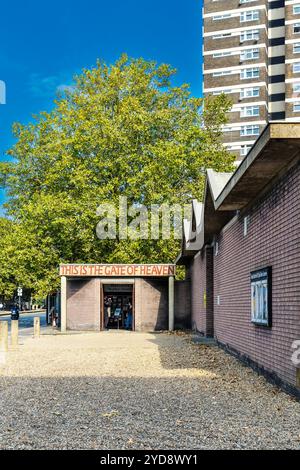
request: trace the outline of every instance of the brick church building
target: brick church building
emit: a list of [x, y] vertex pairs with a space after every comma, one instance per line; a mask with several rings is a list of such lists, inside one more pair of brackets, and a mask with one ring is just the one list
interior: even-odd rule
[[247, 156], [233, 174], [217, 173], [208, 169], [203, 205], [194, 200], [192, 221], [184, 221], [184, 234], [181, 252], [176, 263], [187, 267], [187, 280], [190, 284], [192, 328], [204, 335], [216, 338], [219, 344], [290, 392], [300, 396], [300, 365], [297, 361], [297, 340], [300, 340], [300, 123], [271, 123], [265, 129]]

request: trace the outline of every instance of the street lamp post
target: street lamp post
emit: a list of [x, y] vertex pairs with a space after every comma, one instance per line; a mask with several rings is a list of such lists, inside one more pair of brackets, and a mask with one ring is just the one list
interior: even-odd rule
[[17, 290], [17, 292], [19, 303], [19, 311], [21, 311], [21, 300], [23, 291], [22, 287], [19, 286]]

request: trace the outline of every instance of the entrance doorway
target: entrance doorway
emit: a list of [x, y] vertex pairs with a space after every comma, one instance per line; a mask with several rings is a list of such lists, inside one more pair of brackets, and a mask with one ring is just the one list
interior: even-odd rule
[[103, 329], [117, 329], [134, 330], [134, 286], [131, 284], [104, 284], [102, 287], [102, 306], [101, 323]]

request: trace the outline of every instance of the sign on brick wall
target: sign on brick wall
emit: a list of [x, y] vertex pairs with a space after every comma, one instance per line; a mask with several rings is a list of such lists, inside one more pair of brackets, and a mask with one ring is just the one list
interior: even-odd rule
[[255, 271], [250, 274], [251, 282], [251, 312], [252, 322], [258, 324], [258, 325], [271, 326], [272, 302], [272, 269], [270, 266], [263, 269]]

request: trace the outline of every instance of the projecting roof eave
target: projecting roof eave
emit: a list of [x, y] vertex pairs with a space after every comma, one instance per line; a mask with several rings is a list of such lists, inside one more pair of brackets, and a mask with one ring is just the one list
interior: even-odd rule
[[299, 159], [300, 151], [300, 122], [277, 122], [268, 124], [263, 132], [257, 140], [250, 151], [230, 178], [225, 186], [218, 196], [214, 201], [214, 208], [219, 212], [240, 210], [247, 206], [275, 180], [295, 162]]
[[251, 149], [234, 173], [218, 173], [209, 169], [207, 173], [204, 196], [204, 204], [202, 208], [201, 218], [196, 239], [198, 244], [188, 248], [197, 248], [196, 252], [187, 249], [189, 242], [185, 242], [182, 247], [182, 252], [178, 259], [180, 264], [188, 264], [190, 260], [204, 245], [212, 243], [213, 239], [233, 217], [237, 210], [242, 210], [251, 204], [266, 191], [270, 189], [276, 182], [281, 177], [294, 165], [300, 161], [300, 122], [273, 122], [268, 124]]
[[199, 251], [200, 250], [195, 250], [197, 251], [191, 251], [179, 254], [174, 263], [175, 265], [182, 266], [188, 266], [191, 262], [191, 261], [194, 257]]
[[213, 236], [221, 231], [224, 226], [234, 215], [232, 211], [226, 212], [218, 212], [215, 207], [215, 201], [232, 176], [233, 173], [219, 173], [211, 169], [208, 169], [206, 179], [204, 197], [204, 212], [203, 245], [210, 244], [213, 240]]
[[203, 211], [204, 207], [202, 203], [201, 203], [196, 200], [192, 200], [192, 209], [191, 220], [183, 219], [183, 227], [182, 231], [183, 235], [181, 246], [181, 252], [176, 259], [175, 264], [182, 265], [187, 265], [190, 261], [198, 252], [202, 248], [203, 244]]
[[181, 265], [185, 265], [190, 263], [191, 259], [202, 249], [203, 245], [203, 229], [197, 236], [195, 240], [194, 241], [190, 241], [183, 243], [182, 247], [181, 252], [176, 259], [175, 264]]
[[213, 200], [215, 201], [221, 193], [233, 174], [233, 172], [215, 172], [217, 171], [211, 169], [207, 169], [207, 177], [206, 179], [208, 183], [211, 193]]
[[177, 257], [174, 263], [174, 264], [179, 265], [188, 265], [191, 261], [191, 260], [199, 251], [202, 247], [202, 245], [198, 243], [193, 245], [193, 248], [191, 248], [191, 244], [185, 242], [187, 241], [183, 240], [181, 251]]
[[205, 197], [204, 224], [203, 233], [203, 245], [211, 244], [215, 235], [218, 234], [234, 215], [234, 212], [230, 211], [217, 211], [215, 208], [215, 201], [212, 194], [211, 189], [209, 183], [206, 184]]

